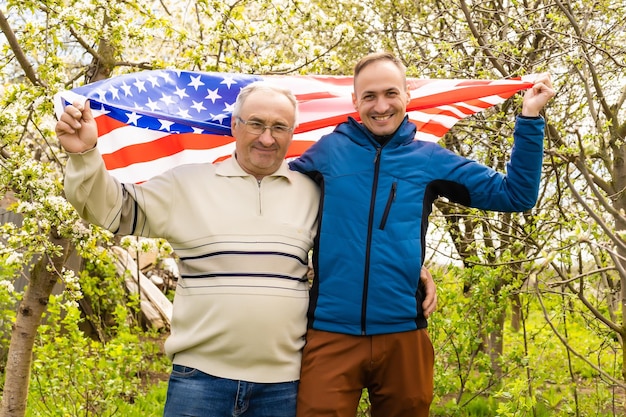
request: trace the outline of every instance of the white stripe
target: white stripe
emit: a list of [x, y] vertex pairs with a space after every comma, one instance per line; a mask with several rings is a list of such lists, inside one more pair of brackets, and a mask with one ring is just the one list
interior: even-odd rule
[[414, 139], [417, 140], [431, 142], [438, 142], [441, 138], [438, 136], [419, 131], [417, 131], [417, 132]]
[[424, 123], [433, 122], [440, 124], [445, 127], [450, 128], [459, 121], [459, 118], [446, 115], [434, 114], [427, 114], [420, 112], [409, 112], [408, 114], [410, 119]]
[[233, 143], [226, 146], [208, 150], [185, 150], [173, 155], [151, 161], [133, 164], [127, 167], [115, 169], [108, 171], [116, 178], [122, 182], [136, 183], [145, 181], [176, 166], [186, 164], [212, 162], [221, 157], [231, 155], [235, 148], [235, 144]]
[[[488, 103], [492, 105], [503, 103], [506, 100], [501, 97], [497, 95], [493, 95], [484, 97], [477, 98], [480, 100]], [[483, 110], [485, 109], [481, 109], [481, 111]]]
[[[520, 85], [520, 80], [490, 80], [489, 84], [467, 84], [467, 82], [472, 80], [454, 80], [430, 80], [432, 81], [411, 90], [411, 98], [415, 98], [424, 97], [441, 93], [446, 93], [452, 91], [457, 91], [478, 86], [487, 88], [491, 85]], [[457, 85], [462, 83], [466, 85]]]
[[302, 140], [315, 141], [319, 140], [322, 136], [332, 132], [336, 126], [332, 125], [334, 126], [330, 126], [323, 128], [317, 129], [310, 131], [294, 134], [294, 140]]
[[139, 128], [135, 126], [127, 125], [127, 126], [116, 129], [98, 138], [98, 148], [102, 154], [109, 154], [131, 145], [142, 144], [154, 141], [163, 137], [171, 135], [169, 132]]
[[339, 96], [345, 97], [351, 100], [351, 96], [353, 89], [352, 84], [344, 86], [334, 84], [330, 81], [326, 82], [317, 78], [302, 76], [268, 76], [263, 79], [269, 83], [290, 89], [295, 95], [320, 93], [321, 92], [327, 92]]

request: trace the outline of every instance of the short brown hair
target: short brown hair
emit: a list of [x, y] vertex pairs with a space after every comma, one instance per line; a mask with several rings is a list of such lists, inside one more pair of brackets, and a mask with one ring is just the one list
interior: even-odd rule
[[361, 71], [367, 66], [372, 63], [380, 61], [389, 61], [396, 65], [401, 71], [405, 76], [406, 72], [406, 67], [396, 56], [389, 52], [375, 52], [367, 55], [357, 62], [354, 68], [353, 74], [354, 80], [358, 76]]

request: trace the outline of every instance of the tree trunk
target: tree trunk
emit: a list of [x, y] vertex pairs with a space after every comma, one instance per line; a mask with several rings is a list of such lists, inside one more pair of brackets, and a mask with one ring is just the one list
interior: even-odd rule
[[511, 326], [514, 332], [518, 333], [521, 327], [521, 322], [522, 308], [520, 296], [517, 293], [512, 295], [511, 299], [512, 305], [511, 322]]
[[30, 281], [25, 290], [23, 298], [19, 306], [15, 323], [13, 327], [8, 353], [7, 365], [5, 371], [5, 380], [0, 413], [0, 417], [23, 417], [26, 411], [32, 355], [35, 338], [43, 315], [46, 311], [50, 295], [58, 279], [58, 274], [50, 271], [61, 271], [70, 251], [71, 246], [68, 240], [50, 236], [51, 243], [59, 245], [64, 249], [59, 257], [50, 258], [44, 255], [36, 262], [31, 271]]
[[488, 351], [494, 376], [499, 382], [502, 378], [503, 374], [502, 366], [500, 361], [503, 355], [503, 336], [505, 317], [505, 313], [501, 312], [496, 320], [496, 325], [494, 329], [488, 336]]

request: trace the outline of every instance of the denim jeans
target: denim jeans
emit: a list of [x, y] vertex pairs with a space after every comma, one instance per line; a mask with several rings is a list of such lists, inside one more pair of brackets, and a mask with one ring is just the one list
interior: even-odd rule
[[179, 365], [174, 365], [170, 376], [164, 413], [164, 417], [235, 417], [239, 416], [250, 417], [296, 417], [296, 400], [298, 385], [298, 381], [279, 383], [255, 383], [221, 378], [210, 375], [193, 368]]

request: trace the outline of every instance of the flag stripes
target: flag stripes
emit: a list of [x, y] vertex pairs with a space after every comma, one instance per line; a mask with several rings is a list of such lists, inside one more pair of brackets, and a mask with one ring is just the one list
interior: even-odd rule
[[[55, 97], [55, 109], [59, 117], [65, 105], [75, 101], [89, 99], [98, 127], [98, 146], [108, 170], [121, 181], [139, 183], [179, 164], [202, 162], [215, 162], [233, 155], [234, 139], [230, 136], [231, 114], [235, 99], [241, 88], [252, 82], [262, 80], [289, 88], [293, 91], [298, 101], [299, 113], [298, 122], [287, 158], [297, 157], [324, 134], [329, 133], [349, 116], [359, 119], [352, 103], [352, 77], [330, 76], [265, 76], [224, 73], [210, 73], [170, 70], [154, 70], [122, 75], [58, 93]], [[533, 86], [529, 79], [485, 80], [426, 79], [409, 78], [407, 82], [411, 97], [407, 109], [408, 116], [417, 126], [416, 140], [437, 141], [460, 120], [503, 102], [519, 91]]]

